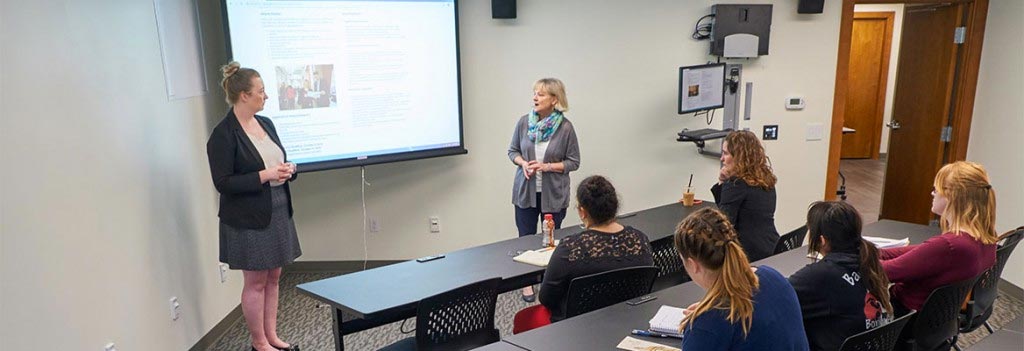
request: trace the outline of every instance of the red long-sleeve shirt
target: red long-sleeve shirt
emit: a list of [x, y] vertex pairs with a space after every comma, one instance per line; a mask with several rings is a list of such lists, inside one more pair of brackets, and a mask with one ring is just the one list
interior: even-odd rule
[[944, 233], [930, 238], [921, 244], [882, 250], [880, 254], [884, 271], [894, 285], [891, 289], [893, 298], [901, 302], [906, 308], [920, 310], [930, 293], [936, 288], [977, 276], [995, 263], [996, 244], [983, 244], [967, 234]]

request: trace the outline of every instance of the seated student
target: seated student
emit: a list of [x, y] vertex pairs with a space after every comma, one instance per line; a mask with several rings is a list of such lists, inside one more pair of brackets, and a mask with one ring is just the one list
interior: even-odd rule
[[616, 216], [619, 205], [615, 189], [607, 179], [601, 176], [590, 176], [582, 181], [577, 188], [577, 212], [586, 230], [580, 233], [562, 239], [554, 251], [545, 271], [539, 294], [540, 305], [524, 309], [515, 315], [513, 332], [518, 333], [564, 319], [569, 284], [574, 278], [621, 268], [653, 265], [653, 257], [651, 247], [647, 236], [639, 230], [617, 223]]
[[862, 221], [860, 215], [853, 206], [845, 202], [819, 202], [812, 204], [807, 215], [807, 227], [809, 231], [809, 253], [822, 254], [824, 258], [799, 270], [789, 278], [801, 305], [805, 330], [811, 350], [838, 350], [846, 338], [869, 329], [883, 325], [892, 320], [892, 309], [888, 290], [889, 282], [878, 259], [878, 248], [861, 237]]
[[933, 237], [918, 245], [881, 250], [882, 266], [893, 285], [891, 290], [897, 314], [910, 310], [920, 310], [930, 293], [936, 288], [975, 277], [995, 264], [996, 243], [998, 239], [995, 229], [995, 195], [984, 167], [972, 162], [959, 161], [943, 166], [938, 172], [934, 181], [932, 212], [941, 216], [940, 222], [943, 234]]
[[721, 168], [718, 183], [713, 186], [711, 190], [718, 208], [727, 215], [739, 236], [739, 241], [751, 261], [757, 261], [773, 254], [779, 235], [774, 222], [774, 215], [776, 208], [776, 193], [775, 188], [776, 180], [763, 147], [755, 134], [749, 131], [733, 131], [727, 135], [722, 144]]
[[706, 290], [705, 296], [698, 302], [688, 307], [686, 317], [681, 324], [680, 329], [683, 335], [682, 350], [808, 350], [808, 343], [804, 332], [797, 296], [787, 280], [776, 270], [767, 266], [751, 267], [744, 251], [739, 245], [736, 232], [726, 216], [717, 210], [704, 207], [685, 218], [677, 227], [674, 238], [674, 245], [683, 260], [685, 269], [694, 282]]

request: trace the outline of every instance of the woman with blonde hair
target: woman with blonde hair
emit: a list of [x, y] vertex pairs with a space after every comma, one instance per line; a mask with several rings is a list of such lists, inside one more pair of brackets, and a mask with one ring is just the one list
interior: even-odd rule
[[931, 292], [936, 288], [975, 277], [995, 264], [996, 243], [998, 239], [995, 229], [995, 194], [985, 170], [981, 165], [966, 161], [959, 161], [942, 167], [935, 176], [931, 211], [940, 217], [940, 224], [943, 234], [930, 238], [921, 244], [882, 250], [881, 256], [883, 268], [893, 285], [891, 289], [897, 311], [919, 310]]
[[242, 67], [235, 61], [222, 67], [223, 78], [222, 82], [229, 108], [225, 116], [213, 130], [207, 143], [207, 151], [213, 183], [220, 195], [219, 212], [220, 261], [232, 268], [243, 271], [242, 311], [251, 336], [251, 350], [258, 351], [298, 350], [297, 346], [285, 342], [279, 338], [276, 331], [279, 296], [279, 283], [283, 266], [291, 263], [302, 254], [294, 224], [289, 182], [296, 178], [296, 165], [289, 162], [273, 123], [269, 118], [255, 114], [263, 109], [267, 97], [263, 81], [256, 70]]
[[[551, 213], [556, 228], [560, 228], [568, 207], [570, 196], [570, 180], [569, 173], [579, 168], [580, 162], [580, 153], [576, 133], [571, 122], [563, 115], [569, 108], [564, 85], [560, 80], [553, 78], [543, 78], [534, 83], [533, 90], [533, 108], [529, 113], [520, 117], [516, 124], [508, 151], [508, 159], [516, 165], [512, 193], [512, 202], [514, 206], [516, 223], [520, 237], [537, 233], [538, 220]], [[530, 286], [523, 290], [523, 299], [528, 302], [535, 302], [535, 295]]]
[[674, 237], [674, 245], [683, 260], [684, 268], [695, 283], [706, 290], [705, 296], [698, 302], [687, 308], [686, 316], [680, 327], [683, 337], [682, 350], [808, 350], [808, 343], [804, 331], [800, 307], [794, 290], [787, 280], [776, 270], [767, 266], [751, 267], [746, 255], [739, 244], [736, 232], [726, 216], [717, 210], [704, 207], [685, 218], [677, 227]]
[[721, 168], [718, 183], [713, 186], [711, 190], [718, 208], [726, 214], [738, 233], [740, 244], [749, 256], [751, 261], [757, 261], [773, 254], [779, 235], [774, 222], [774, 215], [776, 208], [776, 180], [763, 147], [755, 134], [749, 131], [733, 131], [727, 135], [722, 145]]

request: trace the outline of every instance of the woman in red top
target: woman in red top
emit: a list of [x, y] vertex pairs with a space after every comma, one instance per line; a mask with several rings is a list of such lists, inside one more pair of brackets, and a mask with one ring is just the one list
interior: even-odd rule
[[881, 255], [883, 267], [889, 279], [894, 285], [891, 289], [895, 308], [919, 310], [931, 292], [938, 287], [976, 277], [995, 263], [996, 243], [998, 239], [995, 229], [995, 195], [984, 167], [964, 160], [943, 166], [938, 172], [934, 181], [932, 212], [939, 215], [943, 234], [933, 237], [918, 245], [882, 250]]

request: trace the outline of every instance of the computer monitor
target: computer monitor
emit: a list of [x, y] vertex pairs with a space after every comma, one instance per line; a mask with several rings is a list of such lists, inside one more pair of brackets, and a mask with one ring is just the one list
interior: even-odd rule
[[683, 114], [707, 110], [711, 110], [724, 107], [725, 83], [725, 63], [709, 64], [679, 67], [679, 86], [678, 113]]

